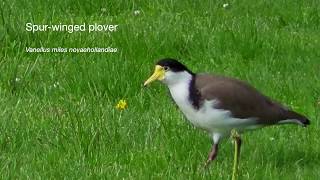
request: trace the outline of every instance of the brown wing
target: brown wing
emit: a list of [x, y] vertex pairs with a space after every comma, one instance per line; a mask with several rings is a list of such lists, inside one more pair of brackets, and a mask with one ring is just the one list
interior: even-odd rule
[[287, 119], [288, 109], [277, 103], [271, 100], [246, 83], [239, 80], [234, 79], [220, 76], [215, 76], [204, 74], [197, 74], [195, 85], [199, 92], [201, 96], [201, 100], [207, 100], [218, 99], [219, 103], [216, 108], [223, 109], [231, 111], [233, 117], [240, 118], [258, 118], [259, 123], [264, 124], [273, 124], [283, 120]]

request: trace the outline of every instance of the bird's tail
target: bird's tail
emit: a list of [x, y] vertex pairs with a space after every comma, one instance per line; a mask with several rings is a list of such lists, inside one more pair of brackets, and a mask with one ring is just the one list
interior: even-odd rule
[[280, 124], [283, 123], [293, 123], [298, 124], [304, 127], [307, 127], [305, 126], [310, 125], [310, 122], [308, 118], [296, 112], [289, 110], [286, 113], [286, 119], [288, 120], [284, 120], [279, 122]]

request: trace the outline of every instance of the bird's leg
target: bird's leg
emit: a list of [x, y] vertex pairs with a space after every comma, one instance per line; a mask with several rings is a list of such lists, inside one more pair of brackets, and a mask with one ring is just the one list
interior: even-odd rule
[[234, 161], [233, 167], [232, 180], [235, 180], [237, 176], [238, 172], [238, 167], [240, 152], [241, 144], [241, 140], [240, 136], [237, 132], [237, 131], [233, 129], [231, 133], [231, 135], [235, 142], [235, 146]]
[[208, 167], [211, 162], [216, 158], [218, 150], [218, 144], [216, 143], [215, 142], [212, 146], [212, 148], [210, 152], [207, 160], [205, 166], [205, 168]]
[[222, 137], [221, 134], [217, 133], [213, 133], [212, 136], [213, 140], [213, 144], [207, 160], [205, 164], [204, 168], [207, 168], [210, 164], [216, 157], [218, 152], [218, 145], [221, 138]]

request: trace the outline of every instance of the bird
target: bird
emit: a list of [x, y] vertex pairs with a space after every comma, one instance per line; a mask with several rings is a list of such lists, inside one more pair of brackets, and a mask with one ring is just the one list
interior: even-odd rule
[[[234, 129], [239, 135], [249, 130], [266, 127], [271, 125], [290, 124], [296, 124], [305, 127], [310, 124], [309, 119], [305, 116], [294, 111], [276, 101], [261, 93], [255, 88], [244, 81], [234, 78], [206, 73], [195, 73], [190, 70], [183, 64], [177, 60], [172, 58], [163, 58], [157, 62], [153, 73], [144, 83], [144, 88], [152, 82], [158, 80], [168, 87], [171, 97], [188, 121], [196, 127], [208, 132], [212, 140], [212, 147], [205, 164], [206, 167], [217, 157], [219, 144], [223, 138], [229, 137]], [[239, 153], [242, 142], [240, 135], [235, 140]]]

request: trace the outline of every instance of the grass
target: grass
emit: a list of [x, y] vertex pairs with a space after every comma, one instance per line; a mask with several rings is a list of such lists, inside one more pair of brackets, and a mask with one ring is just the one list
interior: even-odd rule
[[[310, 118], [311, 126], [304, 128], [291, 125], [266, 128], [244, 134], [240, 165], [240, 179], [319, 179], [320, 155], [319, 129], [320, 101], [320, 35], [320, 7], [316, 1], [281, 0], [273, 2], [265, 1], [228, 1], [229, 7], [224, 9], [222, 1], [202, 1], [198, 3], [190, 0], [175, 2], [169, 0], [161, 1], [88, 1], [58, 0], [54, 2], [47, 0], [5, 0], [0, 2], [0, 168], [0, 179], [193, 179], [230, 179], [232, 172], [233, 146], [230, 139], [223, 140], [217, 159], [207, 171], [198, 170], [205, 161], [211, 145], [211, 140], [205, 133], [189, 125], [167, 95], [166, 87], [156, 83], [147, 89], [142, 89], [142, 82], [152, 73], [154, 63], [158, 58], [171, 57], [180, 59], [195, 72], [208, 72], [226, 75], [247, 81], [265, 94], [304, 114]], [[99, 32], [92, 33], [42, 32], [33, 34], [25, 31], [25, 25], [28, 21], [37, 24], [80, 24], [84, 23], [119, 24], [118, 31], [110, 34]], [[119, 52], [114, 54], [102, 53], [25, 53], [25, 47], [117, 47]], [[120, 112], [114, 107], [122, 97], [128, 101], [128, 109]], [[140, 14], [134, 16], [134, 10], [139, 10]]]

